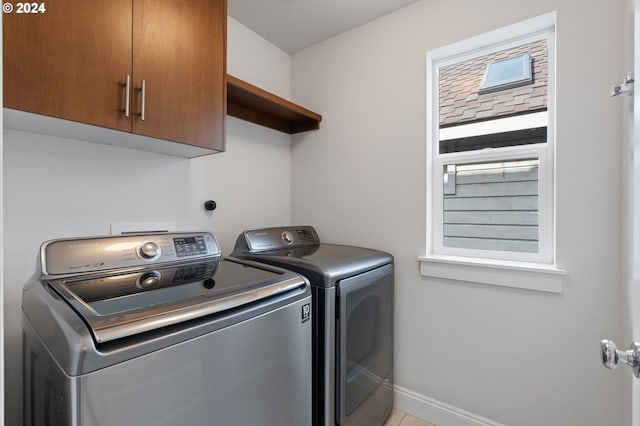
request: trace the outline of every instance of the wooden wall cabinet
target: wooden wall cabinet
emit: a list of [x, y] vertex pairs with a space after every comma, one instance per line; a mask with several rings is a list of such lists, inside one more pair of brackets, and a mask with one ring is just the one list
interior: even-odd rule
[[[57, 0], [46, 4], [46, 12], [39, 14], [3, 14], [4, 107], [196, 146], [215, 151], [223, 151], [225, 146], [226, 87], [226, 0]], [[130, 84], [125, 86], [128, 75]]]

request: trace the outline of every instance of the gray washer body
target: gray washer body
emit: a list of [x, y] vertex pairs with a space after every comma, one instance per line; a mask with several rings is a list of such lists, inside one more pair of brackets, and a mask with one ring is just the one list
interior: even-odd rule
[[[311, 291], [307, 280], [290, 272], [229, 258], [213, 260], [219, 264], [212, 275], [180, 282], [170, 289], [174, 294], [184, 287], [190, 294], [184, 299], [167, 300], [167, 305], [175, 309], [175, 316], [166, 325], [101, 342], [78, 307], [85, 303], [85, 310], [91, 310], [91, 300], [71, 300], [58, 289], [84, 283], [91, 285], [111, 277], [121, 280], [122, 276], [144, 273], [148, 268], [112, 269], [79, 277], [68, 274], [62, 277], [48, 276], [39, 271], [25, 284], [23, 295], [24, 367], [24, 424], [59, 426], [165, 426], [183, 425], [188, 426], [311, 425], [311, 320], [303, 315], [311, 303]], [[190, 301], [197, 305], [209, 288], [224, 287], [225, 282], [234, 282], [233, 295], [252, 297], [232, 308], [216, 310], [208, 308], [210, 313], [180, 321], [181, 315], [191, 313]], [[266, 296], [260, 282], [242, 284], [243, 271], [276, 276], [268, 284], [275, 286], [279, 280], [300, 284], [293, 288]], [[164, 276], [187, 270], [205, 259], [152, 266]], [[161, 304], [139, 308], [151, 311], [163, 308]], [[223, 291], [215, 302], [224, 303], [225, 295]], [[145, 291], [166, 291], [169, 286]], [[112, 299], [133, 298], [134, 293]], [[129, 242], [121, 237], [120, 245]], [[117, 322], [117, 314], [109, 318]]]

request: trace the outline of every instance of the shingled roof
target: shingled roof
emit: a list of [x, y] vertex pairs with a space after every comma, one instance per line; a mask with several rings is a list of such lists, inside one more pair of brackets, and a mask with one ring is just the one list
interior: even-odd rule
[[[446, 127], [494, 118], [542, 111], [547, 109], [548, 54], [546, 40], [540, 40], [535, 42], [522, 45], [516, 48], [506, 50], [440, 68], [439, 80], [440, 126]], [[533, 69], [533, 83], [525, 86], [484, 94], [478, 94], [486, 64], [518, 56], [528, 52], [532, 57]]]

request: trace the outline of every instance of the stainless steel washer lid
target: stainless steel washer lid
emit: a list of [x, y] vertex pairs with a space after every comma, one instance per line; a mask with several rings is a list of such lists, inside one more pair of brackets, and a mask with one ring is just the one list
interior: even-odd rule
[[220, 248], [212, 234], [205, 232], [189, 233], [165, 233], [55, 240], [44, 243], [40, 252], [41, 282], [55, 290], [73, 309], [79, 316], [78, 325], [86, 324], [96, 342], [103, 343], [224, 311], [307, 285], [305, 279], [292, 273], [257, 265], [251, 266], [236, 260], [221, 260]]
[[89, 278], [75, 278], [51, 281], [50, 285], [66, 300], [88, 325], [97, 343], [101, 343], [126, 337], [224, 311], [304, 286], [306, 282], [299, 276], [256, 267], [229, 260], [185, 264], [174, 267], [146, 270], [125, 274], [108, 275]]

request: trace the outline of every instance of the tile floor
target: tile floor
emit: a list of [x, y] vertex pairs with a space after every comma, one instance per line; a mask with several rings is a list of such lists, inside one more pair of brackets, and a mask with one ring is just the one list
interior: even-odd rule
[[409, 414], [393, 408], [393, 410], [384, 426], [436, 426], [436, 425], [420, 419]]

